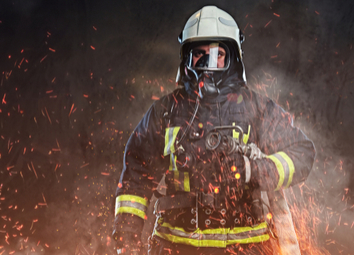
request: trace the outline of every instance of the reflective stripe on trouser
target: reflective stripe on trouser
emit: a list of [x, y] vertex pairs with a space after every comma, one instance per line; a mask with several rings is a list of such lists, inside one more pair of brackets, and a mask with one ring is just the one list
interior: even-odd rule
[[264, 222], [255, 227], [237, 227], [232, 229], [228, 228], [211, 229], [203, 230], [198, 229], [193, 232], [187, 232], [182, 228], [174, 227], [167, 223], [163, 223], [162, 225], [157, 225], [154, 231], [153, 235], [159, 236], [159, 237], [171, 242], [194, 246], [197, 247], [215, 247], [224, 248], [229, 245], [240, 243], [240, 244], [257, 243], [269, 240], [268, 229], [267, 223]]
[[148, 206], [148, 201], [142, 197], [131, 195], [121, 195], [116, 197], [115, 211], [115, 215], [123, 213], [126, 213], [133, 214], [143, 219], [146, 219], [146, 214]]
[[292, 181], [293, 176], [295, 169], [293, 161], [291, 159], [286, 153], [282, 152], [278, 152], [272, 155], [266, 157], [270, 159], [274, 162], [274, 163], [276, 167], [279, 174], [279, 180], [276, 188], [275, 191], [279, 190], [281, 188], [288, 188], [290, 185]]

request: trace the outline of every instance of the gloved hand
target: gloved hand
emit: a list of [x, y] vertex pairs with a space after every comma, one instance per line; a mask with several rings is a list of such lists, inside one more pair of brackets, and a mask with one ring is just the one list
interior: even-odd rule
[[234, 147], [238, 149], [227, 155], [222, 155], [220, 161], [225, 163], [224, 169], [230, 169], [229, 174], [231, 179], [236, 178], [240, 184], [250, 184], [251, 179], [253, 170], [251, 166], [251, 162], [257, 160], [264, 158], [265, 156], [257, 146], [255, 143], [251, 143], [249, 144], [245, 144], [236, 147]]
[[239, 152], [246, 156], [247, 157], [252, 160], [260, 159], [265, 157], [265, 154], [261, 153], [263, 152], [258, 148], [256, 144], [252, 143], [244, 145], [238, 147]]
[[128, 255], [139, 255], [143, 254], [144, 249], [142, 243], [140, 239], [140, 235], [131, 232], [117, 233], [114, 232], [113, 235], [114, 239], [116, 240], [117, 254]]

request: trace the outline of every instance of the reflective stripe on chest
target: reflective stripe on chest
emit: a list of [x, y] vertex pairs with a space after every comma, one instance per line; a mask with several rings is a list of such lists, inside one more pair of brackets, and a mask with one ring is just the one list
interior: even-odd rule
[[[247, 143], [249, 139], [251, 129], [251, 125], [248, 125], [248, 130], [247, 135], [245, 132], [243, 135], [243, 140], [244, 144], [248, 144]], [[240, 134], [240, 133], [234, 130], [233, 131], [233, 138], [234, 138], [238, 139]], [[232, 124], [232, 126], [235, 126], [236, 125], [234, 121]]]
[[175, 145], [177, 135], [180, 129], [180, 127], [170, 127], [165, 129], [165, 141], [164, 156], [170, 156], [170, 160], [169, 169], [170, 173], [166, 174], [166, 178], [172, 183], [174, 184], [173, 186], [176, 191], [181, 191], [190, 192], [190, 182], [189, 173], [187, 172], [182, 172], [178, 171], [177, 164], [177, 157], [175, 154], [176, 150]]

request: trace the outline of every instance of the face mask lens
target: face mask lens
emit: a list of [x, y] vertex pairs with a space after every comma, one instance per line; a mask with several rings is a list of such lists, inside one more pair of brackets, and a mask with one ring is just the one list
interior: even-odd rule
[[189, 59], [188, 68], [195, 70], [216, 71], [220, 71], [227, 70], [229, 66], [229, 51], [226, 45], [221, 43], [211, 43], [209, 44], [201, 44], [194, 46], [191, 50], [189, 55]]

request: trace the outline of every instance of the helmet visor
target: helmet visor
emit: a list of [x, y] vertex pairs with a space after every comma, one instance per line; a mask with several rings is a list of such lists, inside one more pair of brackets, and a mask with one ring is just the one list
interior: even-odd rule
[[199, 43], [191, 47], [189, 54], [187, 66], [189, 69], [196, 70], [219, 71], [223, 71], [228, 69], [230, 64], [230, 55], [228, 47], [224, 44], [220, 42], [213, 42], [211, 43]]

